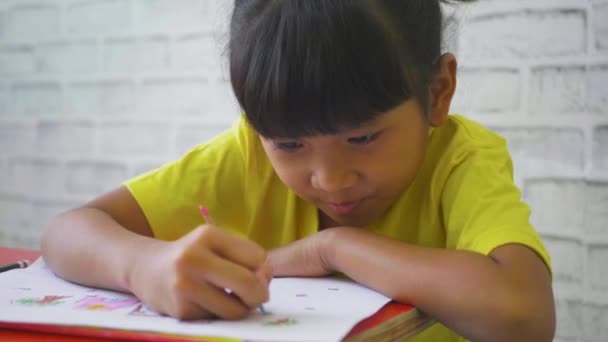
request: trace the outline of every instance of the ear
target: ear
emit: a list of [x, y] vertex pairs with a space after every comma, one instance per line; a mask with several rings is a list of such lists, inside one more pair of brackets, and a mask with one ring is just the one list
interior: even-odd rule
[[446, 53], [436, 62], [435, 71], [431, 82], [430, 93], [431, 91], [429, 121], [432, 126], [437, 127], [443, 125], [447, 120], [452, 99], [455, 92], [457, 82], [456, 78], [457, 70], [457, 61], [454, 55], [450, 53]]

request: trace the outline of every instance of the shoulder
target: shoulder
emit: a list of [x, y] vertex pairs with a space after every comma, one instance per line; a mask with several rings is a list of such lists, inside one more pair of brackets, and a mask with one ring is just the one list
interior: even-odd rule
[[[254, 162], [260, 165], [265, 165], [263, 159], [256, 155], [259, 142], [255, 134], [241, 118], [233, 126], [210, 140], [195, 146], [180, 158], [157, 169], [129, 180], [125, 184], [135, 198], [147, 217], [156, 236], [173, 239], [183, 235], [202, 222], [197, 209], [202, 203], [211, 212], [217, 222], [228, 229], [232, 227], [245, 227], [248, 218], [243, 215], [230, 215], [235, 212], [244, 213], [248, 205], [247, 201], [253, 200], [257, 194], [254, 190], [260, 192], [255, 173], [248, 164]], [[245, 192], [249, 196], [242, 196]]]
[[461, 115], [456, 114], [450, 116], [446, 124], [435, 130], [439, 133], [438, 138], [444, 143], [449, 143], [442, 145], [447, 149], [451, 148], [454, 149], [479, 150], [483, 149], [506, 148], [506, 140], [500, 135], [479, 123], [473, 120], [467, 118]]
[[456, 168], [470, 167], [476, 165], [483, 168], [494, 167], [507, 171], [507, 174], [512, 175], [512, 163], [506, 141], [503, 137], [479, 123], [459, 115], [451, 115], [446, 123], [442, 126], [434, 129], [431, 134], [428, 150], [428, 157], [436, 175], [442, 175], [441, 179], [446, 179]]
[[128, 180], [126, 184], [133, 192], [137, 190], [144, 193], [149, 193], [151, 189], [161, 189], [177, 193], [184, 197], [199, 195], [202, 189], [209, 192], [220, 184], [220, 180], [227, 184], [235, 184], [241, 182], [248, 173], [247, 161], [258, 159], [254, 155], [256, 147], [256, 140], [250, 129], [243, 119], [239, 119], [231, 127], [212, 138], [193, 147], [178, 159], [168, 163], [156, 169]]
[[177, 160], [167, 165], [174, 168], [183, 168], [189, 171], [195, 171], [199, 169], [214, 169], [224, 171], [225, 168], [235, 168], [243, 171], [247, 168], [247, 164], [253, 160], [259, 160], [259, 152], [263, 152], [256, 134], [246, 122], [244, 118], [241, 117], [233, 123], [231, 127], [220, 133], [208, 141], [202, 142], [192, 148]]

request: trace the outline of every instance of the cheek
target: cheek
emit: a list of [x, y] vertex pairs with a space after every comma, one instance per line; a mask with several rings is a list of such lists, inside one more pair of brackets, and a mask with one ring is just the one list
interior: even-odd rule
[[270, 158], [271, 162], [276, 173], [283, 183], [289, 188], [295, 192], [299, 194], [306, 188], [306, 184], [308, 184], [307, 175], [307, 170], [303, 166], [301, 162], [293, 160], [291, 161], [287, 161], [274, 158]]
[[262, 141], [263, 148], [275, 172], [282, 182], [289, 188], [297, 192], [296, 189], [301, 187], [297, 184], [301, 183], [302, 173], [301, 168], [299, 165], [299, 161], [295, 158], [287, 158], [274, 151], [270, 143]]
[[380, 158], [385, 162], [376, 162], [376, 178], [384, 187], [403, 190], [404, 187], [409, 186], [416, 176], [423, 161], [426, 148], [426, 140], [422, 137], [416, 137], [416, 139], [409, 139], [404, 143], [403, 141], [392, 145], [393, 148], [387, 148], [382, 150]]

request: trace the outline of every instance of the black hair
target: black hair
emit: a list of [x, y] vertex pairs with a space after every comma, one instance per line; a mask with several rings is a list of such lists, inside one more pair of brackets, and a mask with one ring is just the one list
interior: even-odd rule
[[469, 2], [473, 0], [235, 0], [230, 27], [229, 53], [230, 79], [234, 93], [250, 125], [261, 135], [268, 138], [293, 137], [320, 134], [332, 134], [346, 128], [353, 128], [372, 120], [377, 116], [412, 98], [416, 99], [424, 110], [429, 104], [429, 85], [432, 78], [435, 62], [440, 58], [442, 37], [442, 14], [440, 2]]

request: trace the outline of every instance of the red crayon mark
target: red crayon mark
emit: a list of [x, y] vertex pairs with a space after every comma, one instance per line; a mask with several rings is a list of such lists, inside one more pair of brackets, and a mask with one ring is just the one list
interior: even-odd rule
[[39, 304], [47, 304], [55, 302], [57, 300], [58, 300], [66, 298], [68, 297], [66, 296], [48, 295], [46, 296], [40, 300], [39, 299]]

